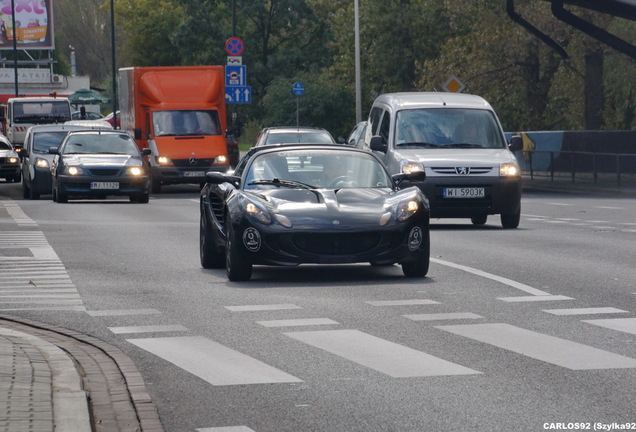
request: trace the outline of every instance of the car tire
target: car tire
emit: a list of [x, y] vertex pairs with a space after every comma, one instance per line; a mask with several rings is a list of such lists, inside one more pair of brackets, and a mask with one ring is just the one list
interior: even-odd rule
[[471, 221], [473, 225], [482, 225], [486, 224], [488, 216], [489, 215], [477, 215], [479, 216], [475, 216], [471, 217]]
[[430, 264], [430, 232], [426, 228], [423, 241], [418, 250], [420, 252], [418, 260], [402, 263], [402, 270], [404, 275], [409, 278], [414, 278], [425, 277], [428, 272]]
[[225, 254], [216, 250], [214, 240], [212, 235], [210, 232], [210, 226], [203, 209], [201, 209], [200, 216], [200, 237], [199, 241], [200, 245], [200, 261], [203, 268], [210, 269], [223, 268], [225, 265]]
[[510, 229], [514, 229], [518, 227], [520, 222], [520, 208], [516, 213], [512, 214], [503, 214], [503, 213], [500, 215], [501, 221], [503, 228]]
[[241, 252], [239, 248], [240, 242], [239, 244], [240, 239], [236, 238], [231, 222], [228, 220], [227, 227], [225, 259], [225, 265], [228, 279], [231, 281], [247, 281], [251, 279], [252, 271], [252, 264], [248, 262], [241, 256]]

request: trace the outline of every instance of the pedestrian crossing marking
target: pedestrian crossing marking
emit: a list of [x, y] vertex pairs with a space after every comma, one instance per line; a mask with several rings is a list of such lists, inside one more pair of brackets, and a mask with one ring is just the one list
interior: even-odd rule
[[356, 330], [328, 330], [324, 331], [292, 332], [283, 333], [292, 338], [321, 349], [395, 378], [479, 374], [479, 372], [414, 349]]
[[480, 324], [437, 326], [436, 328], [488, 344], [532, 358], [574, 370], [636, 368], [636, 359], [627, 357], [564, 339], [539, 333], [504, 323], [493, 323], [491, 324]]
[[611, 319], [603, 319], [583, 320], [583, 322], [610, 329], [618, 331], [632, 334], [636, 334], [636, 318], [613, 318]]
[[158, 332], [186, 331], [189, 329], [181, 325], [177, 324], [178, 325], [155, 325], [135, 326], [113, 327], [108, 327], [109, 330], [115, 334], [147, 333]]
[[366, 303], [375, 306], [396, 306], [417, 305], [427, 305], [438, 304], [440, 303], [432, 300], [424, 299], [408, 299], [406, 300], [399, 300], [377, 301], [366, 301]]
[[561, 295], [546, 295], [540, 296], [539, 294], [535, 296], [526, 296], [506, 297], [496, 298], [499, 300], [507, 302], [528, 302], [549, 301], [556, 301], [569, 300], [573, 300], [573, 298]]
[[479, 319], [484, 318], [478, 314], [463, 312], [458, 312], [456, 313], [442, 313], [420, 314], [402, 315], [406, 318], [416, 321], [446, 320], [474, 319]]
[[555, 315], [567, 316], [572, 315], [606, 314], [623, 313], [628, 313], [627, 311], [611, 307], [595, 307], [591, 308], [583, 308], [561, 309], [557, 309], [543, 310], [543, 312]]
[[327, 318], [309, 318], [307, 319], [295, 319], [279, 320], [259, 321], [255, 321], [259, 324], [265, 327], [283, 327], [300, 326], [323, 325], [336, 325], [340, 323]]
[[298, 309], [302, 308], [298, 306], [293, 304], [267, 304], [265, 305], [254, 305], [232, 306], [226, 306], [226, 309], [236, 312], [253, 311], [272, 311], [279, 310]]
[[153, 338], [137, 339], [125, 339], [129, 342], [168, 361], [215, 386], [256, 384], [295, 383], [303, 381], [295, 377], [253, 358], [201, 336], [193, 336], [191, 337]]

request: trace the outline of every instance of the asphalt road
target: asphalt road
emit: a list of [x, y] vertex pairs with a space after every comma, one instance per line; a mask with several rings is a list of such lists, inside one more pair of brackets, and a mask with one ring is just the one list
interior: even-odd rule
[[[633, 198], [537, 193], [523, 196], [521, 225], [517, 230], [504, 230], [493, 215], [484, 227], [474, 227], [465, 220], [433, 220], [431, 234], [432, 265], [427, 279], [405, 280], [400, 268], [360, 265], [283, 268], [257, 267], [249, 283], [229, 283], [223, 271], [201, 269], [198, 259], [198, 187], [168, 187], [147, 204], [130, 204], [126, 200], [86, 201], [56, 204], [49, 200], [23, 201], [17, 184], [0, 184], [0, 252], [3, 238], [24, 238], [24, 256], [39, 255], [42, 265], [25, 268], [22, 275], [1, 278], [0, 285], [9, 286], [13, 277], [30, 278], [36, 288], [43, 274], [59, 279], [58, 287], [20, 293], [5, 291], [0, 299], [1, 312], [82, 332], [117, 346], [133, 359], [145, 382], [167, 431], [231, 432], [332, 431], [495, 431], [598, 430], [614, 423], [636, 428], [636, 408], [632, 400], [636, 381], [636, 279], [634, 252], [636, 244], [636, 202]], [[56, 261], [63, 269], [46, 270]]]

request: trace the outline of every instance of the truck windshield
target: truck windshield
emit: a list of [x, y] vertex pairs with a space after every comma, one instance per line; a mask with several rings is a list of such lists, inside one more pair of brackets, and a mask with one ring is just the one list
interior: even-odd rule
[[397, 115], [396, 128], [396, 147], [409, 148], [504, 148], [506, 144], [503, 135], [500, 130], [494, 116], [489, 110], [454, 108], [433, 108], [429, 109], [412, 109], [399, 111]]
[[71, 112], [69, 102], [61, 100], [52, 102], [15, 102], [13, 105], [13, 121], [17, 124], [43, 124], [59, 122], [63, 122], [71, 120]]
[[211, 110], [202, 111], [196, 110], [179, 110], [177, 111], [157, 111], [153, 113], [154, 132], [155, 136], [173, 136], [196, 135], [218, 135], [222, 134], [217, 111]]

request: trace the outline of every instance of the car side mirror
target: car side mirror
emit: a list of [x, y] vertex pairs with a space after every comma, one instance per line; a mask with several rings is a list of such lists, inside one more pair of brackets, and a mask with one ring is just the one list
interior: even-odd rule
[[144, 156], [149, 156], [151, 153], [151, 149], [149, 148], [144, 148], [143, 150], [142, 148], [141, 155]]
[[372, 151], [379, 151], [385, 153], [387, 150], [387, 145], [386, 141], [383, 137], [379, 136], [372, 136], [370, 141], [369, 146]]
[[51, 147], [48, 149], [48, 153], [51, 154], [59, 154], [59, 147]]
[[511, 137], [511, 140], [509, 145], [509, 149], [514, 152], [518, 151], [523, 149], [523, 141], [521, 136], [520, 135], [516, 135]]
[[240, 177], [225, 173], [218, 172], [214, 171], [208, 171], [206, 174], [206, 182], [212, 184], [216, 184], [229, 183], [233, 185], [234, 187], [238, 188], [240, 184]]

